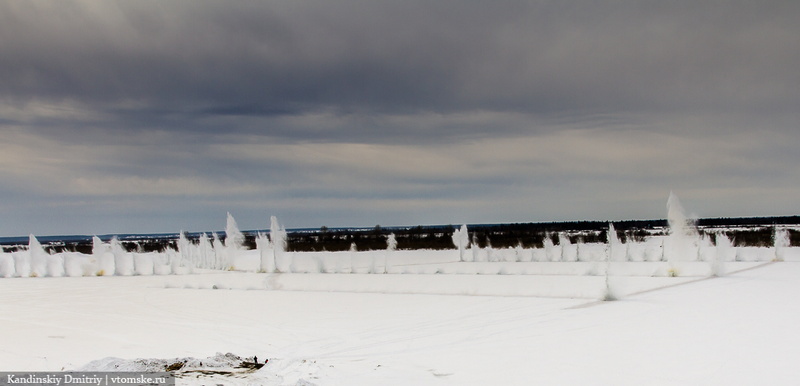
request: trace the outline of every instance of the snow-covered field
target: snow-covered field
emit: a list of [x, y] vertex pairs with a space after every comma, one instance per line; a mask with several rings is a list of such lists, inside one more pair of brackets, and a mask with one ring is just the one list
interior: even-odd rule
[[[583, 272], [591, 262], [496, 262], [490, 263], [438, 262], [423, 264], [413, 262], [391, 266], [402, 273], [376, 274], [262, 273], [206, 271], [188, 275], [18, 278], [0, 278], [0, 369], [8, 371], [49, 370], [157, 370], [136, 359], [158, 358], [161, 365], [188, 360], [178, 384], [342, 384], [611, 384], [793, 384], [798, 379], [793, 361], [800, 356], [800, 303], [793, 298], [800, 290], [800, 264], [793, 262], [727, 262], [725, 276], [708, 278], [698, 267], [694, 276], [625, 276], [612, 273], [658, 272], [663, 262], [610, 262], [610, 286], [621, 296], [619, 301], [598, 302], [605, 286], [605, 272]], [[233, 368], [225, 353], [271, 360], [264, 368], [252, 372]], [[205, 359], [204, 368], [233, 372], [213, 375], [194, 372]], [[470, 263], [487, 273], [458, 272]], [[432, 259], [435, 251], [418, 251], [419, 260]], [[797, 248], [786, 248], [787, 260], [797, 260]], [[458, 260], [458, 251], [448, 252]]]
[[[679, 212], [670, 211], [671, 234], [623, 244], [610, 226], [608, 243], [574, 244], [560, 236], [558, 246], [546, 239], [543, 248], [470, 248], [466, 225], [454, 233], [454, 250], [396, 251], [389, 236], [387, 251], [287, 252], [285, 232], [273, 217], [271, 235], [259, 235], [255, 251], [241, 248], [242, 237], [230, 215], [225, 242], [203, 236], [196, 244], [181, 237], [177, 249], [152, 254], [125, 251], [116, 239], [107, 244], [95, 238], [93, 253], [47, 253], [32, 235], [27, 249], [0, 254], [0, 371], [163, 371], [173, 366], [180, 385], [322, 385], [649, 384], [797, 384], [796, 358], [800, 358], [800, 303], [793, 299], [800, 290], [800, 248], [790, 246], [787, 230], [776, 228], [773, 247], [737, 247], [721, 233], [712, 243], [692, 230]], [[255, 356], [268, 363], [258, 370], [240, 367]]]

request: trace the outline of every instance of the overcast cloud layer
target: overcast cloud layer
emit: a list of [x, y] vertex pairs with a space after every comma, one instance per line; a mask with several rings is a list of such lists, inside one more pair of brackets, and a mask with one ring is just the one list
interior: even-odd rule
[[800, 105], [800, 2], [653, 2], [290, 1], [0, 1], [0, 236], [223, 230], [226, 210], [234, 215], [243, 229], [267, 228], [272, 214], [289, 227], [400, 225], [664, 218], [667, 195], [674, 189], [688, 210], [701, 217], [785, 215], [800, 214]]

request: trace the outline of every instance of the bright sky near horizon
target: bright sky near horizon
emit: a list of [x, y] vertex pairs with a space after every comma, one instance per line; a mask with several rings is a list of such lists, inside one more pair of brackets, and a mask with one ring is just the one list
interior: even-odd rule
[[704, 217], [790, 215], [800, 214], [800, 38], [800, 2], [774, 1], [749, 2], [643, 1], [596, 2], [504, 1], [200, 1], [0, 1], [0, 236], [131, 233], [222, 230], [229, 210], [243, 229], [267, 228], [273, 214], [287, 227], [402, 225], [665, 218], [668, 193], [675, 190], [688, 212]]

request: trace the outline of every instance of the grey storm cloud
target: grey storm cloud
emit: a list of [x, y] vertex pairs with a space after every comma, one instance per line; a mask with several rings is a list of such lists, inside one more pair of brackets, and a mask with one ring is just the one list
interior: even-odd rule
[[50, 219], [87, 218], [73, 231], [154, 230], [196, 229], [218, 223], [224, 210], [293, 216], [297, 225], [362, 225], [380, 221], [397, 224], [659, 217], [669, 189], [687, 192], [683, 202], [704, 207], [707, 215], [786, 214], [800, 209], [794, 202], [800, 175], [789, 166], [799, 161], [797, 153], [800, 91], [800, 2], [780, 1], [746, 2], [646, 1], [584, 2], [544, 1], [36, 1], [0, 1], [0, 180], [0, 233], [67, 232], [70, 222]]
[[287, 115], [329, 110], [339, 114], [400, 114], [481, 110], [514, 111], [544, 115], [571, 112], [643, 111], [679, 109], [745, 109], [767, 112], [791, 109], [800, 95], [796, 68], [800, 67], [800, 51], [795, 24], [800, 5], [793, 2], [738, 3], [657, 2], [573, 3], [555, 2], [373, 2], [369, 1], [301, 2], [37, 2], [4, 2], [0, 13], [2, 93], [5, 100], [72, 100], [89, 104], [109, 114], [146, 127], [157, 122], [174, 128], [174, 120]]

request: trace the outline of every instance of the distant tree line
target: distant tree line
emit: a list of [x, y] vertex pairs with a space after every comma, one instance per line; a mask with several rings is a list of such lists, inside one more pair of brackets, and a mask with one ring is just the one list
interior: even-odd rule
[[[385, 228], [377, 225], [371, 229], [330, 229], [324, 226], [314, 231], [289, 231], [287, 237], [289, 251], [346, 251], [354, 247], [358, 250], [377, 250], [386, 249], [388, 236], [394, 233], [398, 248], [407, 250], [420, 249], [455, 249], [452, 236], [457, 226], [445, 225]], [[571, 243], [591, 243], [606, 242], [609, 222], [601, 221], [574, 221], [568, 222], [489, 224], [467, 225], [471, 242], [476, 242], [478, 247], [509, 248], [519, 246], [527, 248], [541, 248], [548, 237], [553, 244], [559, 244], [559, 236], [568, 238]], [[738, 246], [773, 246], [774, 225], [800, 225], [800, 216], [779, 217], [723, 218], [699, 219], [694, 222], [711, 241], [715, 242], [717, 232], [724, 232]], [[666, 220], [636, 220], [612, 221], [619, 239], [625, 241], [642, 241], [652, 234], [666, 234], [668, 224]], [[177, 250], [177, 240], [173, 237], [154, 238], [150, 236], [142, 239], [130, 237], [120, 241], [123, 248], [129, 251], [142, 253], [165, 250], [169, 248]], [[50, 253], [73, 251], [89, 254], [93, 251], [91, 240], [42, 243]], [[256, 248], [256, 232], [244, 232], [244, 247], [250, 249]], [[791, 246], [800, 246], [800, 231], [789, 230]], [[12, 251], [25, 247], [17, 244], [3, 246], [4, 251]], [[198, 236], [189, 236], [190, 240], [196, 242]], [[735, 228], [717, 230], [713, 228]]]
[[[324, 226], [317, 232], [289, 233], [289, 251], [345, 251], [355, 245], [357, 250], [385, 250], [388, 234], [395, 234], [398, 249], [453, 249], [452, 235], [458, 226], [446, 225], [442, 226], [419, 226], [407, 228], [384, 228], [377, 226], [371, 230], [330, 230]], [[559, 232], [572, 243], [606, 243], [609, 221], [575, 221], [566, 222], [491, 224], [467, 225], [471, 242], [476, 242], [478, 247], [509, 248], [520, 246], [527, 248], [542, 248], [547, 237], [554, 244], [559, 244]], [[725, 230], [726, 235], [738, 246], [773, 246], [774, 225], [800, 225], [800, 216], [784, 217], [768, 217], [700, 219], [695, 222], [714, 243], [716, 231], [713, 227], [739, 227], [744, 229]], [[668, 220], [629, 220], [612, 222], [621, 241], [640, 242], [654, 234], [667, 234]], [[800, 231], [789, 230], [791, 246], [800, 246]]]

